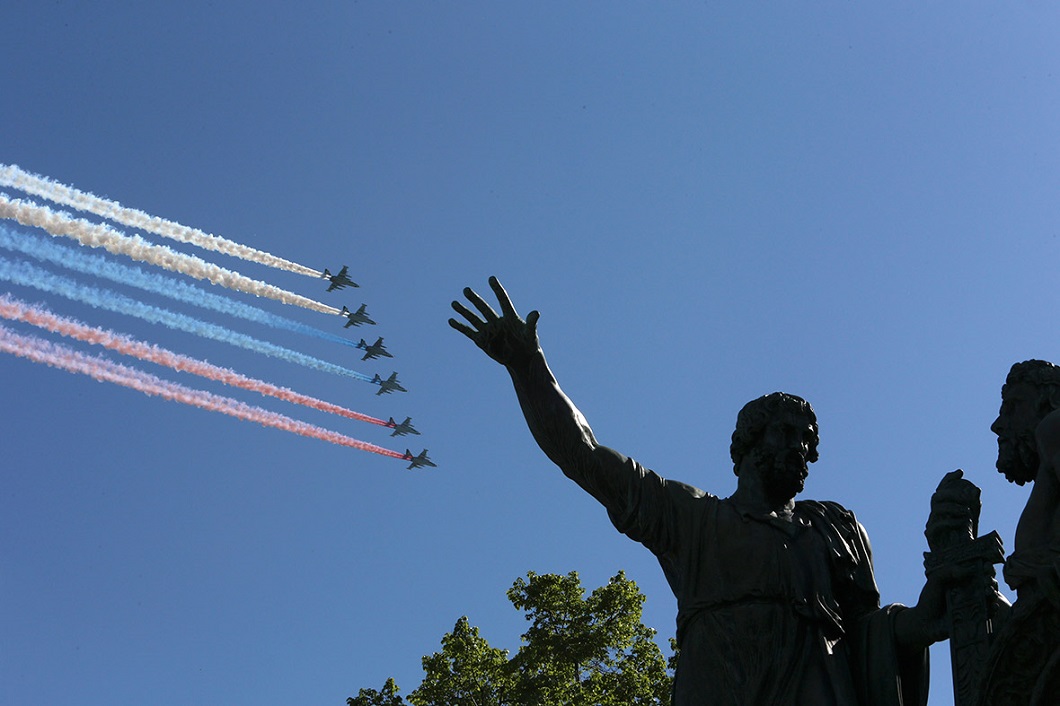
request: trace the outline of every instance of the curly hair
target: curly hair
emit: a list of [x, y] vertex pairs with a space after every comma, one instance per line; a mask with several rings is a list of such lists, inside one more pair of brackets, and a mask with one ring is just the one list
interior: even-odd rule
[[774, 392], [748, 402], [739, 412], [730, 447], [730, 454], [734, 464], [734, 473], [739, 476], [739, 469], [742, 459], [760, 440], [768, 423], [782, 413], [786, 411], [806, 417], [812, 425], [814, 436], [809, 448], [806, 460], [811, 463], [818, 459], [818, 448], [819, 439], [816, 415], [810, 404], [800, 397], [781, 392]]
[[[1002, 389], [1003, 402], [1000, 416], [1014, 413], [1012, 407], [1006, 408], [1004, 401], [1009, 391], [1016, 385], [1027, 385], [1035, 390], [1028, 401], [1033, 407], [1029, 411], [1038, 422], [1055, 409], [1060, 408], [1060, 367], [1045, 361], [1033, 359], [1014, 364], [1011, 368]], [[1009, 447], [1004, 446], [999, 432], [999, 452], [997, 468], [1009, 481], [1021, 485], [1035, 481], [1040, 463], [1033, 425], [1025, 428], [1012, 429], [1007, 433], [1013, 445]], [[1006, 427], [1011, 423], [1006, 421]]]
[[1011, 368], [1006, 379], [1005, 386], [1026, 383], [1036, 388], [1038, 392], [1038, 397], [1035, 410], [1037, 415], [1042, 418], [1057, 407], [1057, 393], [1060, 393], [1060, 366], [1046, 361], [1032, 359], [1014, 364]]

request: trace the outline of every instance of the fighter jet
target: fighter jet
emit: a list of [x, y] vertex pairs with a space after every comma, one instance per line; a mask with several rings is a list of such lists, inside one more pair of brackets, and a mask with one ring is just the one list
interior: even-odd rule
[[407, 449], [402, 459], [407, 460], [412, 462], [408, 467], [408, 471], [418, 467], [426, 467], [424, 466], [436, 467], [436, 464], [428, 458], [426, 448], [417, 456], [413, 456], [410, 450]]
[[390, 393], [396, 390], [402, 392], [408, 392], [405, 388], [401, 386], [397, 379], [397, 373], [395, 372], [386, 380], [381, 379], [379, 375], [375, 374], [371, 383], [378, 384], [381, 388], [376, 392], [377, 396], [386, 393]]
[[381, 336], [374, 344], [368, 345], [363, 338], [355, 347], [366, 351], [365, 355], [362, 357], [362, 361], [377, 358], [383, 356], [392, 358], [394, 356], [386, 350], [383, 344], [383, 339]]
[[368, 324], [375, 325], [376, 323], [367, 316], [366, 309], [366, 305], [362, 304], [356, 312], [350, 312], [345, 305], [342, 309], [341, 314], [349, 319], [345, 324], [344, 329], [353, 326], [358, 326], [362, 324]]
[[407, 417], [404, 421], [399, 424], [391, 416], [385, 426], [394, 430], [391, 435], [392, 437], [396, 436], [400, 436], [408, 434], [412, 434], [419, 435], [420, 433], [411, 425], [411, 417]]
[[330, 280], [331, 284], [326, 291], [331, 291], [337, 289], [341, 289], [348, 286], [357, 287], [360, 286], [348, 276], [348, 266], [344, 265], [341, 269], [338, 274], [332, 275], [328, 269], [325, 269], [322, 278]]

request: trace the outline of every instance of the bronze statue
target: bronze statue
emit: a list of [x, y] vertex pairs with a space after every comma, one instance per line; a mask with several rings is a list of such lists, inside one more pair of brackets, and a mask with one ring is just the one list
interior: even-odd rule
[[1017, 525], [1013, 553], [1005, 562], [1004, 575], [1006, 582], [1017, 592], [1017, 599], [996, 639], [982, 689], [980, 703], [986, 706], [1054, 706], [1060, 703], [1060, 367], [1044, 361], [1030, 360], [1012, 366], [1002, 390], [1002, 402], [999, 414], [991, 429], [998, 437], [997, 469], [1010, 481], [1022, 485], [1033, 481], [1031, 493]]
[[946, 637], [945, 593], [955, 577], [941, 570], [928, 578], [916, 606], [880, 606], [868, 537], [852, 513], [832, 501], [795, 500], [817, 455], [818, 426], [812, 407], [799, 397], [777, 392], [748, 403], [739, 413], [730, 451], [739, 483], [733, 496], [722, 499], [694, 487], [663, 478], [628, 457], [598, 443], [588, 423], [558, 385], [547, 364], [537, 338], [538, 311], [521, 319], [496, 277], [489, 280], [500, 304], [500, 316], [469, 287], [463, 292], [478, 314], [456, 301], [452, 307], [468, 322], [448, 321], [509, 371], [529, 429], [542, 450], [570, 478], [604, 505], [615, 528], [654, 552], [678, 601], [677, 638], [680, 653], [673, 693], [673, 705], [880, 706], [927, 704], [927, 646]]

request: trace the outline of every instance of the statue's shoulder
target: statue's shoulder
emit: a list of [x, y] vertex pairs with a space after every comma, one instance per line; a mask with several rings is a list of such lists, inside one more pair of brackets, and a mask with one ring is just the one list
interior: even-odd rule
[[854, 513], [835, 501], [804, 500], [795, 502], [795, 514], [804, 518], [820, 531], [826, 534], [836, 533], [848, 542], [855, 542], [859, 547], [863, 546], [865, 551], [869, 551], [869, 541], [868, 536], [864, 528], [857, 519]]
[[687, 496], [692, 499], [709, 501], [717, 501], [717, 498], [711, 494], [697, 487], [683, 482], [671, 480], [667, 480], [666, 482], [673, 492]]
[[871, 566], [871, 546], [867, 533], [851, 511], [834, 501], [803, 500], [795, 502], [795, 515], [808, 521], [830, 547], [829, 555], [841, 574], [862, 585], [866, 591], [874, 591], [875, 587]]
[[800, 500], [795, 503], [796, 514], [801, 514], [811, 520], [817, 519], [826, 521], [834, 525], [853, 527], [859, 525], [853, 512], [836, 502], [832, 501], [808, 500]]

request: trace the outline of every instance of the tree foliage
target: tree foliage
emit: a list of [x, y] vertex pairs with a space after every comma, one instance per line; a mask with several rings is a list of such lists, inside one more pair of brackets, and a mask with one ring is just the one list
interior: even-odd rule
[[377, 691], [373, 689], [360, 689], [357, 697], [351, 697], [347, 698], [347, 706], [405, 706], [404, 699], [397, 694], [399, 690], [393, 678], [388, 678], [381, 691]]
[[423, 658], [424, 680], [404, 701], [393, 679], [388, 679], [382, 690], [361, 689], [358, 696], [347, 699], [348, 706], [478, 706], [669, 706], [673, 656], [669, 665], [653, 638], [656, 632], [641, 622], [644, 594], [621, 572], [586, 596], [577, 573], [539, 575], [529, 571], [526, 578], [518, 578], [507, 595], [516, 608], [523, 611], [530, 625], [516, 654], [490, 646], [464, 616], [458, 620], [452, 632], [442, 637], [441, 650]]

